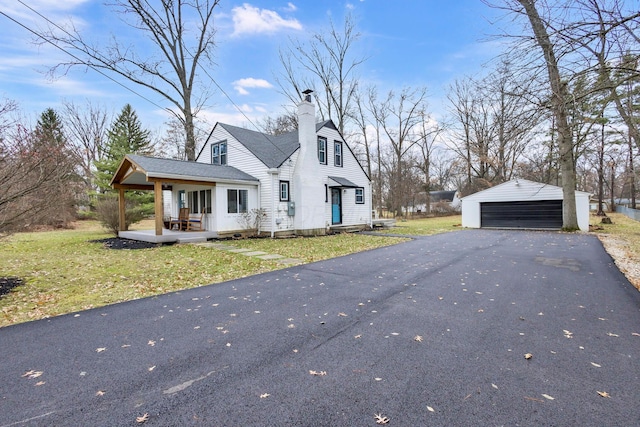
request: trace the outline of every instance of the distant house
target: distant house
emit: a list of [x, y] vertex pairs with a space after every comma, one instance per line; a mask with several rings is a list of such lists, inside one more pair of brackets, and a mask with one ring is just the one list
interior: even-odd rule
[[177, 217], [180, 208], [187, 207], [191, 215], [202, 216], [204, 227], [210, 237], [222, 236], [245, 232], [241, 217], [253, 213], [260, 213], [260, 233], [274, 236], [282, 234], [321, 235], [336, 229], [369, 227], [371, 223], [371, 182], [352, 151], [332, 121], [315, 122], [315, 108], [308, 95], [298, 106], [299, 130], [275, 136], [217, 122], [195, 162], [126, 155], [112, 181], [112, 186], [124, 193], [124, 189], [155, 189], [156, 213], [155, 241], [168, 240], [159, 236], [171, 234], [162, 225], [163, 191], [171, 200], [164, 199], [164, 206], [169, 207], [171, 216]]
[[[459, 192], [454, 190], [455, 191], [433, 191], [429, 192], [430, 200], [430, 205], [431, 211], [436, 211], [444, 204], [455, 211], [459, 211], [461, 207], [461, 199], [459, 196]], [[415, 213], [422, 213], [426, 212], [426, 192], [421, 192], [417, 194], [416, 199], [420, 202], [409, 208], [408, 207], [408, 212]]]
[[[473, 228], [514, 228], [537, 229], [561, 229], [563, 225], [563, 194], [562, 187], [520, 179], [515, 179], [467, 196], [462, 198], [462, 226]], [[581, 230], [589, 231], [589, 193], [580, 191], [575, 192], [578, 225]]]

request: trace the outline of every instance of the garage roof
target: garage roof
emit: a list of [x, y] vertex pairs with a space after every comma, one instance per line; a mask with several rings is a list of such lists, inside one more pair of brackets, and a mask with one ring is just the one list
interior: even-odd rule
[[[464, 197], [463, 201], [512, 201], [535, 200], [563, 200], [563, 192], [561, 187], [549, 184], [541, 183], [518, 178], [495, 186], [490, 188]], [[576, 194], [590, 195], [590, 193], [576, 190]]]

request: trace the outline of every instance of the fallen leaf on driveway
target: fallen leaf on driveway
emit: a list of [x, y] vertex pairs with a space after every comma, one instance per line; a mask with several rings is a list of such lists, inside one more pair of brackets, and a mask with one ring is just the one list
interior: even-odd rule
[[556, 400], [551, 396], [546, 394], [542, 394], [543, 397], [549, 400]]
[[595, 367], [599, 368], [602, 366], [593, 362], [590, 363]]
[[607, 335], [611, 337], [619, 337], [619, 335], [617, 334], [613, 334], [615, 333], [608, 332]]
[[97, 347], [96, 352], [98, 352], [98, 353], [106, 351], [106, 348], [98, 348]]
[[377, 424], [386, 424], [389, 422], [389, 418], [380, 414], [375, 414], [374, 416]]
[[152, 340], [149, 340], [148, 343], [149, 346], [155, 346], [156, 342]]
[[136, 418], [136, 422], [138, 423], [142, 423], [146, 422], [149, 418], [149, 417], [148, 413], [145, 413], [145, 414], [141, 416]]
[[356, 339], [362, 338], [360, 337], [363, 335], [359, 334], [353, 337]]
[[30, 379], [34, 379], [40, 377], [43, 373], [44, 372], [40, 371], [31, 370], [22, 375], [22, 377], [27, 377]]
[[319, 372], [314, 370], [310, 370], [309, 373], [310, 375], [317, 376], [325, 376], [327, 375], [326, 371], [319, 371]]
[[266, 393], [264, 393], [260, 395], [260, 399], [262, 399], [266, 398], [270, 396], [270, 394]]
[[563, 330], [564, 336], [567, 338], [572, 338], [573, 333], [567, 330]]
[[598, 391], [596, 392], [601, 396], [605, 398], [610, 398], [610, 396], [608, 392], [604, 392]]
[[524, 358], [528, 360], [532, 359], [532, 357], [533, 357], [531, 353], [526, 353], [524, 356]]
[[635, 333], [635, 332], [630, 335], [635, 336], [639, 336], [640, 338], [640, 334], [639, 333]]
[[36, 383], [35, 386], [41, 386], [45, 384], [46, 382], [44, 381], [40, 381]]
[[100, 390], [96, 392], [96, 396], [102, 396], [106, 393], [105, 392]]
[[493, 384], [491, 384], [494, 389], [498, 389], [498, 386], [492, 383]]
[[432, 407], [428, 406], [427, 405], [427, 410], [430, 412], [435, 412], [435, 411]]
[[423, 337], [419, 335], [417, 335], [414, 337], [414, 341], [419, 342], [423, 342]]
[[347, 317], [348, 315], [342, 312], [341, 312], [337, 314], [339, 315], [337, 316], [343, 317]]

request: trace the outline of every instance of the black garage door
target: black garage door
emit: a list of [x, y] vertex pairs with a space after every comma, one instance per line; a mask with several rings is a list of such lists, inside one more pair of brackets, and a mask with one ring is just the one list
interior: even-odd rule
[[541, 201], [493, 202], [485, 202], [480, 204], [481, 214], [481, 227], [520, 228], [534, 228], [557, 229], [562, 228], [562, 200], [546, 200]]

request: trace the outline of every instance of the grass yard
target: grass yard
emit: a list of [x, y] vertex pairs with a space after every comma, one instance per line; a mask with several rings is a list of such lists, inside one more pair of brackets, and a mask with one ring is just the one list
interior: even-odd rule
[[415, 235], [431, 235], [451, 231], [459, 230], [461, 227], [461, 215], [454, 215], [452, 216], [418, 219], [405, 221], [399, 220], [396, 221], [396, 227], [382, 230], [382, 232], [392, 234]]
[[[83, 221], [73, 230], [20, 233], [0, 241], [0, 277], [19, 277], [26, 282], [0, 298], [0, 326], [23, 322], [163, 293], [210, 284], [282, 268], [281, 264], [194, 245], [175, 245], [136, 250], [112, 250], [92, 241], [110, 237], [96, 222]], [[334, 236], [277, 240], [259, 239], [235, 241], [235, 245], [296, 258], [311, 262], [397, 243], [404, 239], [353, 234], [343, 234]], [[144, 223], [131, 228], [153, 228]]]
[[622, 214], [616, 213], [607, 213], [614, 224], [600, 224], [601, 217], [592, 216], [590, 223], [596, 227], [594, 232], [602, 242], [605, 248], [614, 260], [616, 264], [634, 286], [640, 290], [640, 222], [631, 219]]

